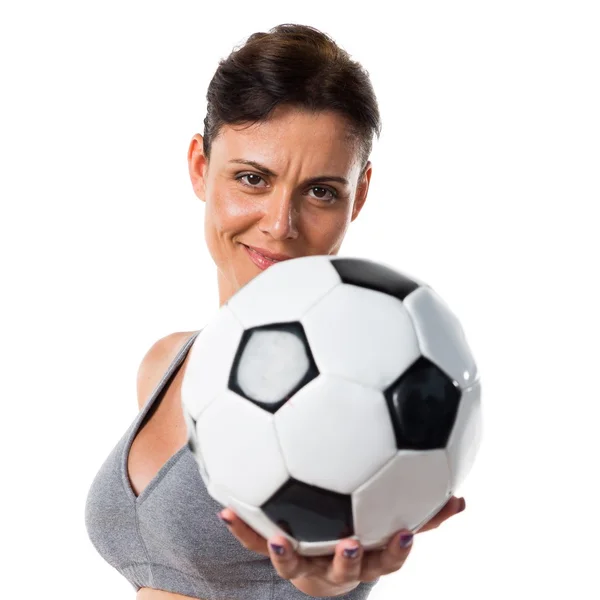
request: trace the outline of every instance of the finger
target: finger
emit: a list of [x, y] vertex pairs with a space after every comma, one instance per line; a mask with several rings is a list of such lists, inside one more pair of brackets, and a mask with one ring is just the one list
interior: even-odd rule
[[249, 526], [238, 516], [231, 509], [227, 508], [218, 513], [219, 518], [226, 524], [229, 530], [240, 542], [246, 548], [264, 555], [269, 556], [266, 539]]
[[[292, 546], [288, 540], [281, 536], [275, 536], [269, 539], [268, 546], [269, 555], [274, 568], [281, 577], [288, 580], [297, 578], [303, 576], [315, 574], [318, 572], [317, 564], [302, 556], [295, 552]], [[321, 568], [322, 572], [325, 569]]]
[[391, 538], [384, 549], [365, 552], [363, 559], [363, 567], [361, 571], [359, 579], [362, 581], [372, 581], [380, 576], [392, 573], [398, 570], [403, 566], [409, 555], [413, 545], [413, 535], [411, 531], [407, 530], [402, 530]]
[[464, 498], [459, 498], [452, 496], [439, 512], [435, 515], [420, 528], [419, 532], [427, 531], [436, 528], [449, 518], [463, 511], [466, 507], [466, 503]]
[[358, 581], [362, 566], [363, 549], [357, 540], [349, 539], [337, 544], [333, 558], [330, 562], [325, 574], [325, 578], [333, 584], [338, 585]]

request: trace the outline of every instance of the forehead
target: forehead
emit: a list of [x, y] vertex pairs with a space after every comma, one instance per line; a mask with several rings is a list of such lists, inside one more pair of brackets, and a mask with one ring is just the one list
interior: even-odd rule
[[296, 108], [278, 107], [267, 120], [249, 125], [225, 125], [213, 143], [214, 151], [223, 162], [232, 158], [243, 157], [283, 168], [287, 165], [300, 162], [310, 168], [312, 164], [317, 168], [325, 167], [348, 172], [356, 163], [358, 146], [356, 138], [352, 134], [351, 125], [347, 118], [334, 111], [311, 112]]

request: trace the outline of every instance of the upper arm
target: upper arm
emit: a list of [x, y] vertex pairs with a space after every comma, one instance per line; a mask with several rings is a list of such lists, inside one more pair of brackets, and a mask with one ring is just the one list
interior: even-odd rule
[[195, 332], [177, 332], [168, 335], [155, 342], [145, 354], [138, 369], [137, 378], [137, 387], [138, 407], [141, 410], [168, 368], [183, 345]]

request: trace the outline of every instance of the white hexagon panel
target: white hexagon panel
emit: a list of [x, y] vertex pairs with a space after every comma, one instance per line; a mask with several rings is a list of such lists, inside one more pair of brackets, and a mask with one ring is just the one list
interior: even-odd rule
[[[382, 390], [395, 380], [420, 354], [418, 341], [410, 316], [399, 299], [381, 292], [348, 284], [342, 284], [334, 289], [307, 312], [301, 320], [317, 366], [320, 372], [346, 378]], [[336, 340], [335, 344], [330, 343], [332, 339]]]
[[404, 304], [412, 319], [419, 342], [419, 347], [423, 356], [431, 360], [457, 382], [459, 386], [463, 389], [473, 384], [478, 378], [477, 367], [467, 343], [463, 329], [457, 318], [434, 290], [429, 287], [421, 287], [405, 298]]
[[250, 281], [228, 301], [227, 305], [246, 329], [272, 323], [296, 321], [316, 302], [336, 286], [340, 284], [340, 278], [327, 256], [307, 256], [274, 264]]
[[196, 423], [197, 441], [209, 481], [229, 491], [232, 496], [247, 504], [259, 506], [269, 498], [289, 477], [279, 445], [272, 415], [229, 390], [225, 390], [203, 411]]
[[305, 386], [274, 414], [274, 422], [281, 449], [287, 469], [291, 476], [305, 483], [342, 494], [349, 494], [387, 462], [396, 452], [394, 433], [385, 399], [382, 393], [372, 388], [333, 376], [321, 375]]
[[231, 366], [240, 343], [244, 330], [231, 311], [225, 306], [218, 311], [216, 316], [203, 328], [194, 341], [188, 355], [185, 373], [181, 386], [181, 398], [182, 404], [196, 422], [204, 409], [212, 402], [214, 398], [228, 388]]
[[371, 548], [379, 547], [400, 529], [414, 530], [424, 519], [441, 508], [450, 496], [450, 472], [444, 450], [424, 451], [400, 450], [387, 464], [362, 485], [353, 492], [352, 497], [355, 532], [359, 537], [362, 543]]
[[453, 429], [446, 448], [451, 475], [451, 488], [455, 491], [461, 486], [474, 465], [476, 456], [480, 448], [483, 435], [483, 420], [481, 406], [481, 384], [478, 380], [474, 385], [461, 392], [461, 399]]

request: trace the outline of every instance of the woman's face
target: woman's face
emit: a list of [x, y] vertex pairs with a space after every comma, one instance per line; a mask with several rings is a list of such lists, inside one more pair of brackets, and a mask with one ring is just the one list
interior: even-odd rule
[[[360, 182], [360, 168], [357, 143], [350, 138], [348, 123], [342, 115], [332, 111], [312, 113], [289, 107], [279, 106], [268, 120], [249, 126], [224, 126], [212, 143], [210, 161], [204, 156], [202, 135], [196, 134], [191, 142], [188, 153], [189, 171], [195, 194], [206, 203], [205, 220], [205, 236], [209, 250], [217, 267], [220, 306], [244, 285], [272, 263], [248, 247], [291, 258], [312, 255], [337, 255], [349, 225], [359, 213], [366, 199], [372, 170], [370, 162]], [[257, 164], [242, 164], [238, 161], [252, 161]]]

